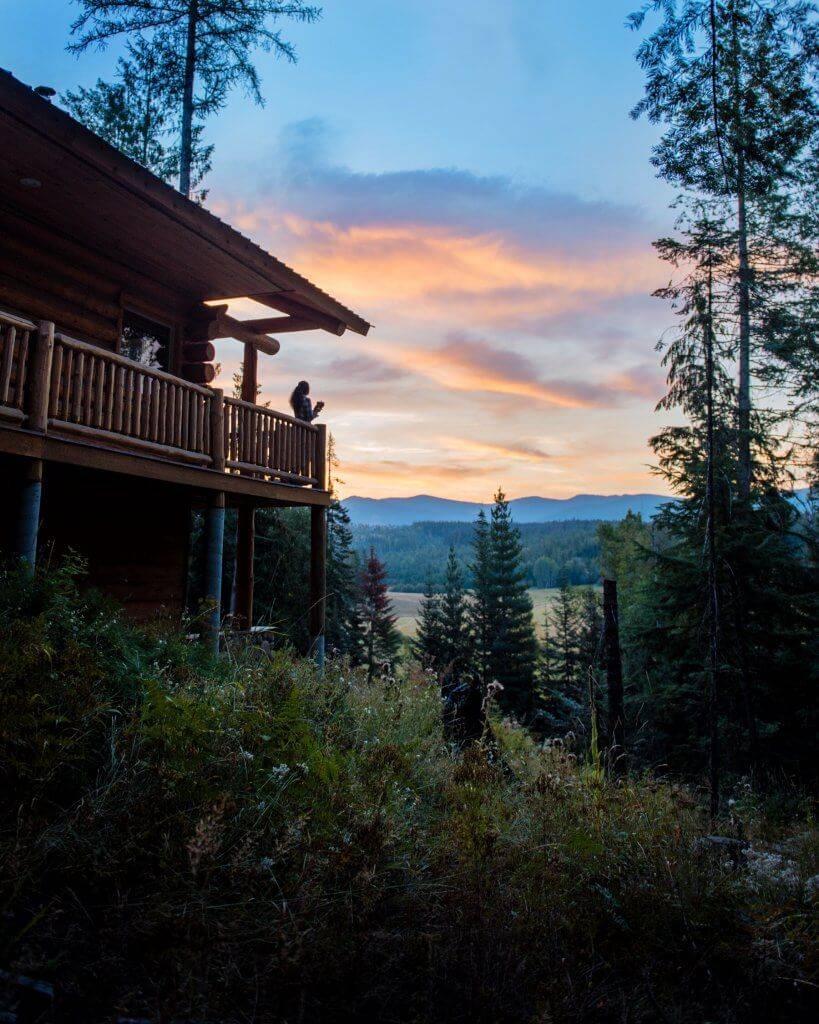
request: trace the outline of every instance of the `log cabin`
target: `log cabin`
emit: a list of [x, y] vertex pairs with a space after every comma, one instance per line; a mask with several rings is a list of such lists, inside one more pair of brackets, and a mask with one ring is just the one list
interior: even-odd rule
[[[263, 506], [303, 506], [311, 509], [310, 632], [313, 653], [323, 658], [327, 484], [326, 428], [256, 404], [258, 357], [275, 356], [282, 343], [273, 336], [312, 330], [367, 335], [369, 323], [199, 205], [116, 150], [7, 72], [0, 71], [0, 478], [3, 482], [0, 546], [33, 568], [39, 555], [76, 551], [87, 560], [89, 582], [114, 596], [135, 617], [180, 616], [184, 610], [192, 510], [204, 510], [208, 636], [218, 646], [225, 508], [238, 509], [234, 625], [245, 630], [253, 625], [254, 511]], [[235, 338], [245, 347], [241, 398], [213, 386], [216, 339]], [[250, 297], [272, 315], [243, 322], [229, 315], [229, 301]]]

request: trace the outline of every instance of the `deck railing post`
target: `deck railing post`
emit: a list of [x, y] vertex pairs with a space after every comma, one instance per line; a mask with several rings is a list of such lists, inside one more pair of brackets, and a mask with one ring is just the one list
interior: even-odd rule
[[226, 460], [224, 437], [225, 407], [223, 390], [214, 388], [210, 406], [211, 456], [213, 469], [220, 472], [225, 472]]
[[28, 373], [27, 414], [29, 429], [45, 432], [47, 428], [51, 369], [54, 347], [54, 323], [42, 320], [38, 326], [36, 339]]
[[323, 424], [318, 425], [315, 440], [315, 460], [314, 473], [316, 480], [315, 488], [323, 490], [327, 490], [327, 427]]

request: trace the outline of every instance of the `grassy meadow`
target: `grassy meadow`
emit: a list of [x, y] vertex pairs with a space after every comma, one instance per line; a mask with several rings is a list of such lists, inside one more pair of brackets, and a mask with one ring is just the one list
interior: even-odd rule
[[[416, 634], [420, 603], [423, 597], [422, 593], [408, 593], [396, 591], [391, 591], [389, 595], [393, 603], [398, 619], [397, 626], [402, 634], [413, 638]], [[533, 602], [535, 621], [540, 634], [546, 608], [553, 603], [559, 592], [557, 588], [532, 588], [529, 592]]]

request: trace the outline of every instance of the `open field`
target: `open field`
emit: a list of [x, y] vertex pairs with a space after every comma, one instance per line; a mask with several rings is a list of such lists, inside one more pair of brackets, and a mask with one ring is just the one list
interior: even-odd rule
[[[391, 591], [389, 595], [393, 602], [398, 619], [397, 625], [402, 634], [409, 636], [414, 636], [416, 632], [417, 620], [420, 602], [423, 596], [419, 593], [410, 593]], [[547, 605], [554, 601], [558, 592], [557, 588], [540, 588], [529, 590], [533, 600], [535, 620], [539, 629], [543, 621], [544, 611]]]

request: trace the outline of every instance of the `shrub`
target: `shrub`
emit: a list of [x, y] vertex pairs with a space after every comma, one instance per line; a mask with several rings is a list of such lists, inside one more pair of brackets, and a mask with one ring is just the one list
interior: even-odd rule
[[248, 647], [216, 662], [179, 636], [138, 630], [97, 597], [79, 593], [76, 564], [32, 580], [8, 571], [0, 582], [2, 835], [5, 968], [53, 982], [62, 998], [76, 1001], [82, 1020], [110, 1020], [114, 1011], [155, 1020], [451, 1022], [797, 1020], [806, 1012], [810, 986], [810, 875], [816, 873], [816, 839], [805, 838], [792, 862], [793, 878], [766, 883], [702, 841], [705, 823], [696, 800], [685, 789], [642, 776], [610, 782], [557, 745], [541, 746], [510, 722], [495, 721], [493, 745], [457, 753], [442, 737], [438, 688], [414, 675], [367, 682], [344, 662], [331, 662], [320, 676], [309, 662]]

